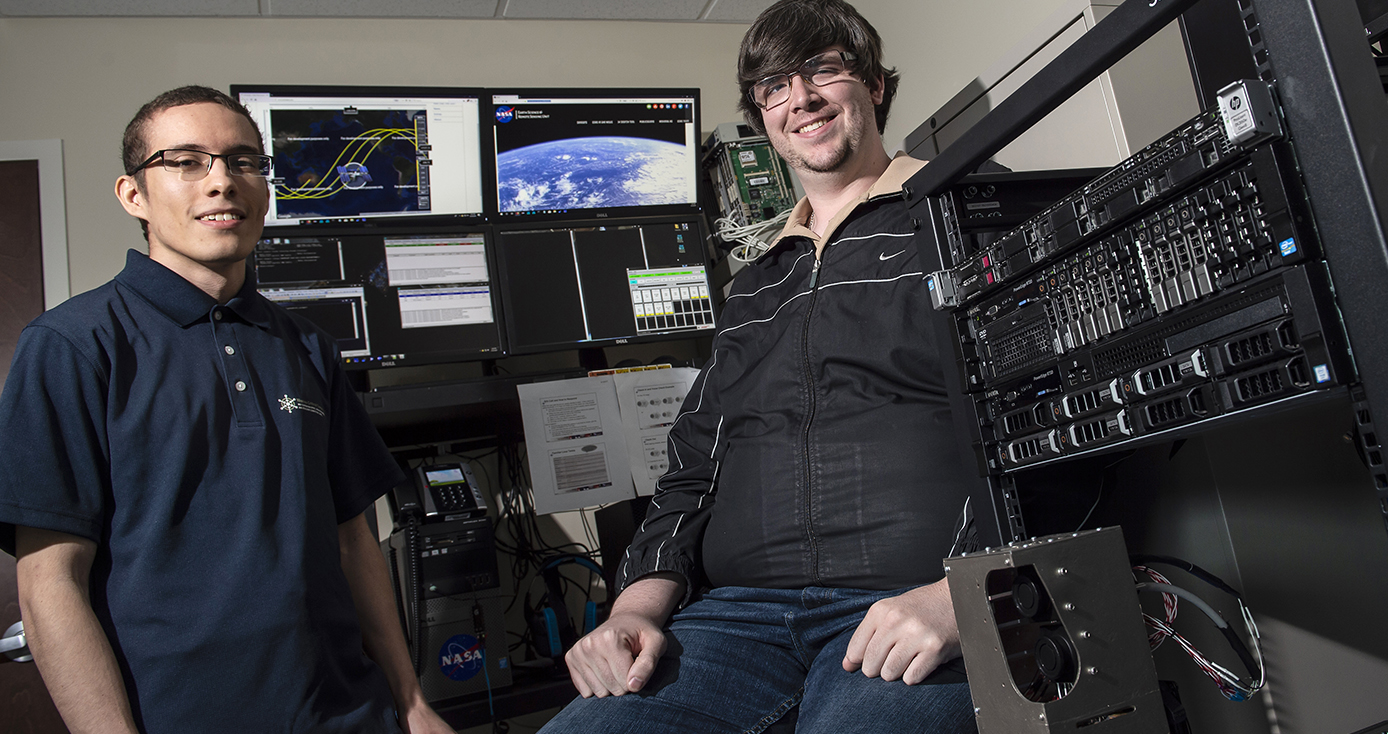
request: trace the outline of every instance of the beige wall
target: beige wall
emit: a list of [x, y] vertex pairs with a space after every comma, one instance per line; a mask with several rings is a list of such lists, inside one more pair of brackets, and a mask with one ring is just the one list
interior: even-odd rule
[[[110, 190], [119, 171], [119, 134], [140, 103], [179, 84], [199, 83], [225, 89], [232, 83], [296, 83], [384, 85], [693, 86], [703, 89], [703, 128], [736, 119], [734, 62], [745, 26], [730, 24], [664, 23], [605, 21], [203, 19], [9, 19], [0, 22], [0, 140], [62, 139], [64, 144], [71, 285], [73, 294], [96, 287], [120, 270], [126, 248], [142, 245], [136, 225], [122, 212]], [[1053, 0], [858, 0], [857, 6], [884, 36], [889, 61], [900, 69], [904, 80], [885, 140], [893, 146], [1063, 1]]]
[[1067, 0], [855, 0], [854, 5], [878, 30], [883, 39], [888, 64], [897, 68], [901, 75], [901, 83], [884, 138], [889, 149], [899, 146], [904, 138], [1049, 15], [1065, 4]]
[[382, 85], [689, 86], [703, 89], [705, 127], [736, 117], [732, 64], [744, 28], [735, 25], [614, 22], [218, 19], [0, 19], [0, 140], [60, 138], [64, 141], [71, 282], [73, 294], [99, 286], [122, 268], [126, 248], [143, 245], [138, 227], [120, 208], [111, 190], [120, 171], [118, 138], [139, 105], [168, 88], [194, 82], [226, 90], [232, 83], [297, 83]]

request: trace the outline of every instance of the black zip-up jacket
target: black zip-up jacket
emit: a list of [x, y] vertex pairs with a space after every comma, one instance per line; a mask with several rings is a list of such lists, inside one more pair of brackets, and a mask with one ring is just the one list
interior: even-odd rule
[[778, 588], [837, 587], [888, 590], [933, 582], [943, 577], [942, 558], [964, 548], [962, 525], [969, 485], [979, 479], [958, 450], [942, 370], [952, 351], [937, 340], [937, 329], [909, 215], [902, 203], [901, 185], [922, 163], [899, 157], [856, 205], [844, 209], [830, 226], [819, 258], [813, 232], [804, 226], [810, 207], [802, 200], [773, 248], [737, 276], [713, 344], [713, 354], [697, 379], [669, 436], [671, 471], [660, 479], [648, 513], [623, 561], [621, 587], [654, 571], [673, 571], [685, 576], [690, 591], [702, 585]]

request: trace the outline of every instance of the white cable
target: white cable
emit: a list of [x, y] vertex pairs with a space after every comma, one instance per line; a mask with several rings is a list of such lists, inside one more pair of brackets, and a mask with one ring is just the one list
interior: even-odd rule
[[730, 257], [742, 263], [752, 263], [771, 247], [763, 238], [780, 230], [789, 218], [791, 209], [787, 209], [770, 219], [745, 225], [738, 225], [732, 218], [724, 217], [715, 220], [715, 232], [724, 241], [741, 243], [730, 252]]
[[1260, 642], [1260, 633], [1250, 612], [1239, 598], [1240, 610], [1245, 622], [1246, 628], [1250, 635], [1254, 653], [1257, 659], [1260, 673], [1258, 681], [1253, 687], [1255, 691], [1261, 689], [1266, 681], [1266, 668]]

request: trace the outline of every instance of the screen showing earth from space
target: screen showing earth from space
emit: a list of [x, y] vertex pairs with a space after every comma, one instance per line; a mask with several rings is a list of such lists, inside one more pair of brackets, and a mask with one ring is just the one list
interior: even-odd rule
[[498, 200], [501, 212], [515, 212], [643, 206], [687, 203], [695, 184], [690, 179], [696, 168], [688, 159], [689, 151], [685, 145], [643, 137], [602, 136], [569, 138], [525, 146], [500, 153], [497, 157]]

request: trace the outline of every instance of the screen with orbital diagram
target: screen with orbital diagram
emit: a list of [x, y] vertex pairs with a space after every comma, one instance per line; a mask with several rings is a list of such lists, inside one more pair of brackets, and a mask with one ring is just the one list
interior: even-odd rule
[[233, 85], [232, 90], [260, 125], [267, 153], [273, 157], [272, 196], [266, 226], [327, 225], [470, 219], [480, 221], [484, 208], [484, 167], [481, 144], [481, 90], [442, 88], [390, 88]]

